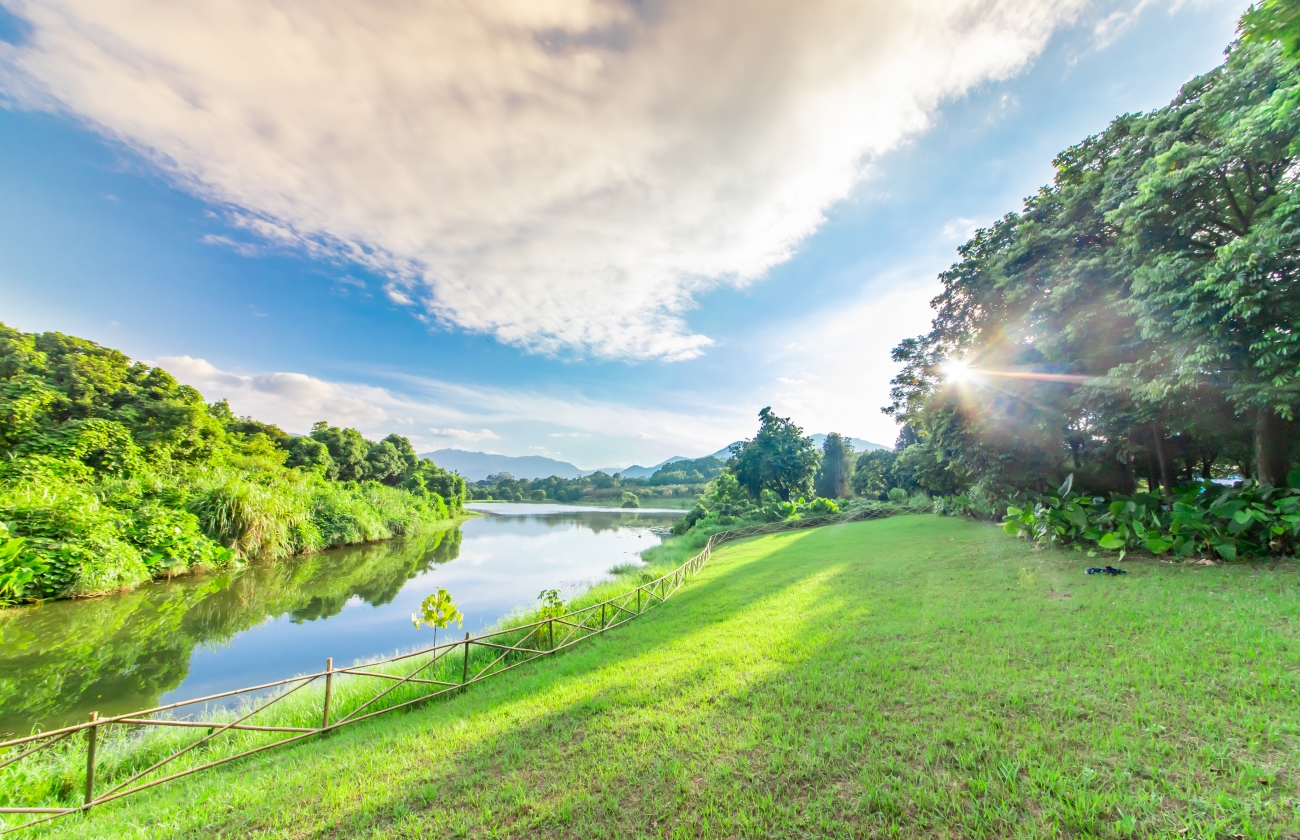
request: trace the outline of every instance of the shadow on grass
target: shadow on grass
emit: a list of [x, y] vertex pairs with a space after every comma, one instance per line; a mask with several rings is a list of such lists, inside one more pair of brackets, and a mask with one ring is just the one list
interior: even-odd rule
[[[367, 749], [367, 743], [394, 735], [409, 737], [414, 729], [426, 735], [464, 715], [483, 713], [504, 705], [531, 701], [597, 672], [618, 672], [630, 660], [654, 656], [654, 652], [693, 634], [708, 633], [711, 626], [819, 572], [785, 562], [779, 550], [752, 562], [731, 563], [724, 559], [773, 537], [758, 537], [727, 545], [723, 562], [715, 562], [669, 600], [627, 625], [572, 649], [549, 661], [537, 663], [474, 687], [468, 694], [430, 703], [409, 713], [398, 712], [371, 723], [340, 731], [325, 741], [304, 743], [202, 774], [194, 779], [173, 783], [157, 794], [145, 794], [96, 810], [106, 818], [120, 812], [148, 808], [152, 799], [172, 795], [185, 796], [190, 789], [238, 785], [241, 778], [272, 771], [279, 764], [330, 762], [331, 757]], [[536, 733], [548, 731], [569, 712], [564, 706], [521, 732], [523, 740], [536, 740]], [[84, 822], [78, 816], [51, 826], [53, 830], [93, 831], [96, 827], [96, 814]], [[808, 537], [814, 531], [800, 531], [777, 538], [790, 544]], [[400, 787], [409, 796], [423, 788], [423, 781], [415, 780]], [[599, 697], [592, 697], [581, 705], [599, 708], [602, 704]], [[699, 677], [687, 674], [684, 681]]]

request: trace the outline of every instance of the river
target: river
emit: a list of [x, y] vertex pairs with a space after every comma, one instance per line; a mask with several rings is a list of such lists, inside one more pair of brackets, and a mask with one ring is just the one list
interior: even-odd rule
[[321, 670], [330, 656], [336, 667], [433, 643], [430, 629], [414, 630], [410, 617], [424, 597], [442, 586], [452, 594], [465, 617], [460, 633], [481, 631], [517, 609], [533, 606], [541, 589], [560, 588], [567, 598], [606, 576], [613, 565], [638, 562], [638, 553], [659, 543], [666, 528], [681, 511], [629, 511], [532, 504], [474, 504], [485, 513], [453, 527], [411, 538], [336, 549], [272, 564], [253, 564], [234, 573], [200, 575], [149, 584], [131, 591], [98, 598], [55, 602], [0, 611], [0, 734], [21, 734], [83, 720], [91, 710], [112, 715]]

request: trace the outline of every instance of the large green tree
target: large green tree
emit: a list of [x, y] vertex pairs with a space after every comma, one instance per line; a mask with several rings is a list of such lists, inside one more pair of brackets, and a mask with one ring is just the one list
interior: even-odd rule
[[979, 484], [998, 492], [1020, 488], [1047, 489], [1074, 472], [1078, 488], [1099, 492], [1132, 490], [1137, 478], [1170, 492], [1176, 482], [1237, 467], [1275, 485], [1284, 477], [1293, 454], [1300, 324], [1297, 317], [1296, 266], [1297, 65], [1277, 43], [1258, 38], [1234, 45], [1224, 65], [1188, 83], [1171, 105], [1147, 114], [1127, 115], [1057, 157], [1054, 182], [959, 249], [961, 260], [942, 276], [931, 333], [902, 342], [893, 353], [901, 366], [887, 411], [912, 429], [926, 457], [910, 456], [922, 480]]
[[755, 499], [760, 499], [763, 490], [772, 490], [784, 501], [810, 494], [814, 475], [818, 465], [818, 454], [811, 438], [804, 435], [803, 430], [789, 419], [776, 416], [768, 406], [759, 412], [760, 427], [755, 437], [732, 446], [732, 460], [728, 462], [728, 470], [735, 476], [738, 483]]
[[823, 443], [821, 459], [814, 480], [814, 491], [819, 496], [834, 499], [841, 498], [847, 495], [849, 480], [853, 467], [853, 449], [848, 440], [838, 433], [830, 432]]

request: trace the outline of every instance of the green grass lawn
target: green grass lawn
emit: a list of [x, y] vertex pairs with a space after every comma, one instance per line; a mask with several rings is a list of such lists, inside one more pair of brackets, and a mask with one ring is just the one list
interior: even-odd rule
[[210, 772], [56, 824], [56, 833], [79, 837], [947, 837], [1300, 837], [1300, 677], [1296, 565], [1183, 566], [1130, 560], [1126, 577], [1085, 576], [1083, 555], [1032, 551], [989, 525], [931, 516], [911, 516], [763, 537], [728, 547], [669, 604], [584, 646], [473, 688], [463, 696]]

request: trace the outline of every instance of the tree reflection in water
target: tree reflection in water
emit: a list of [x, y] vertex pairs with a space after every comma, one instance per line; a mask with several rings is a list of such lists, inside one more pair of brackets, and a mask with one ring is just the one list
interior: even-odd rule
[[26, 734], [36, 727], [47, 729], [84, 719], [91, 709], [108, 716], [155, 705], [157, 698], [180, 685], [187, 676], [191, 653], [197, 647], [225, 645], [235, 635], [281, 615], [298, 624], [337, 615], [353, 596], [375, 607], [391, 602], [409, 579], [459, 556], [461, 529], [451, 528], [414, 537], [339, 549], [265, 565], [253, 565], [230, 575], [194, 576], [143, 586], [134, 591], [83, 601], [64, 601], [0, 611], [0, 733]]

